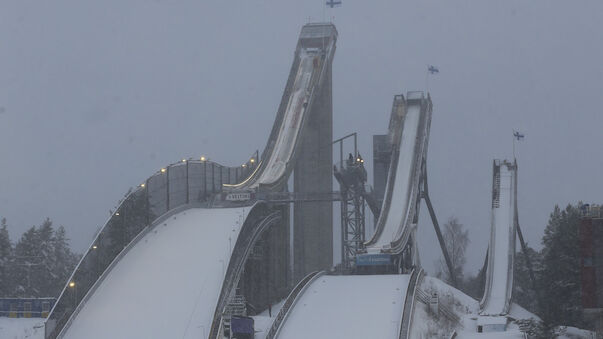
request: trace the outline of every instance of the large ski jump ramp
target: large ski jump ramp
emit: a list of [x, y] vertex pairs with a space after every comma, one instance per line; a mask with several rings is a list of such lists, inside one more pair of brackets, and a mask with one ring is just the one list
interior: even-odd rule
[[502, 315], [507, 314], [509, 310], [513, 286], [513, 264], [515, 249], [516, 219], [516, 174], [517, 164], [506, 161], [494, 161], [491, 235], [488, 252], [488, 263], [484, 296], [480, 304], [481, 308], [480, 315]]
[[290, 339], [325, 338], [389, 338], [398, 338], [401, 319], [409, 281], [409, 275], [378, 275], [356, 276], [328, 276], [324, 275], [315, 280], [309, 285], [291, 310], [278, 332], [277, 338]]
[[[245, 190], [256, 189], [261, 185], [273, 188], [278, 187], [287, 179], [295, 164], [297, 149], [309, 114], [313, 106], [313, 103], [334, 55], [336, 32], [331, 24], [304, 25], [290, 74], [290, 79], [283, 96], [271, 134], [262, 156], [262, 160], [257, 169], [251, 176], [242, 182], [234, 185], [225, 185], [228, 189], [237, 190]], [[316, 46], [316, 39], [324, 41], [321, 47]]]
[[103, 280], [91, 294], [72, 321], [70, 326], [65, 327], [64, 339], [124, 338], [207, 338], [230, 257], [230, 244], [234, 245], [242, 224], [251, 207], [225, 209], [191, 209], [178, 213], [151, 229], [107, 272]]
[[312, 53], [303, 48], [300, 53], [301, 61], [296, 75], [292, 93], [289, 98], [283, 121], [280, 127], [278, 137], [274, 149], [263, 170], [250, 186], [250, 188], [255, 188], [262, 184], [272, 184], [277, 181], [286, 174], [287, 167], [292, 158], [294, 153], [294, 149], [300, 134], [308, 105], [311, 81], [315, 68], [318, 68], [319, 60], [319, 55], [314, 52]]

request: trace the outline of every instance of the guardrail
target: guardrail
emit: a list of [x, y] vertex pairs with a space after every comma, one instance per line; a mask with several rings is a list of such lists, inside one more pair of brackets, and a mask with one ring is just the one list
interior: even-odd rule
[[291, 308], [295, 305], [303, 291], [305, 291], [310, 284], [321, 276], [325, 274], [325, 271], [316, 271], [309, 274], [300, 281], [291, 292], [274, 320], [270, 329], [265, 338], [268, 339], [274, 339], [278, 333], [282, 324], [283, 324], [287, 317]]
[[222, 316], [224, 308], [236, 289], [248, 257], [255, 244], [265, 230], [282, 219], [282, 215], [280, 211], [276, 211], [267, 215], [263, 214], [269, 210], [263, 211], [261, 206], [256, 205], [247, 218], [241, 230], [234, 248], [227, 270], [214, 315], [210, 331], [209, 338], [218, 338], [222, 322]]
[[119, 255], [151, 225], [163, 216], [184, 206], [204, 206], [211, 196], [222, 190], [222, 183], [234, 183], [243, 179], [251, 172], [258, 163], [258, 159], [251, 157], [243, 166], [227, 167], [201, 157], [199, 160], [185, 159], [162, 168], [135, 188], [130, 190], [112, 213], [108, 220], [97, 233], [88, 249], [84, 254], [60, 294], [45, 323], [45, 339], [56, 339], [59, 334], [96, 283], [111, 266], [113, 262], [119, 260]]
[[400, 325], [399, 338], [402, 339], [406, 339], [410, 337], [410, 333], [413, 311], [415, 300], [417, 294], [417, 290], [424, 273], [421, 268], [415, 268], [412, 272], [406, 294], [404, 305], [402, 312], [402, 316]]
[[[447, 318], [452, 321], [456, 323], [460, 323], [460, 317], [455, 314], [451, 309], [441, 303], [439, 303], [438, 307], [439, 313], [440, 313]], [[430, 301], [430, 296], [419, 288], [418, 290], [417, 288], [417, 299], [423, 303], [427, 305], [429, 305]]]

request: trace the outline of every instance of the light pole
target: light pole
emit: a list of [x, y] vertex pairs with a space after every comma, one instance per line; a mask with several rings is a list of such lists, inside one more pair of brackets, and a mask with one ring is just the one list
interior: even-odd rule
[[73, 289], [74, 301], [74, 312], [77, 305], [77, 287], [75, 281], [70, 281], [69, 283], [69, 287]]

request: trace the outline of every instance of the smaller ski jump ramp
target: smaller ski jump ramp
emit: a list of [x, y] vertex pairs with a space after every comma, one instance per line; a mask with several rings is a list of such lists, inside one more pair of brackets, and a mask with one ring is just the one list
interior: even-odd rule
[[513, 269], [515, 249], [516, 225], [517, 164], [506, 161], [495, 160], [493, 167], [492, 211], [491, 234], [489, 245], [486, 281], [484, 296], [480, 303], [480, 315], [508, 315], [513, 287]]

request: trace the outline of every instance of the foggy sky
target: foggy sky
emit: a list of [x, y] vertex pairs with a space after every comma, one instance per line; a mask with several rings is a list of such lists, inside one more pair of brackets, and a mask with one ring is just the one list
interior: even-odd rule
[[[321, 0], [175, 1], [37, 1], [9, 0], [0, 2], [0, 216], [7, 217], [13, 242], [23, 231], [47, 217], [65, 226], [76, 250], [84, 251], [97, 229], [105, 223], [110, 210], [125, 193], [161, 167], [182, 158], [204, 156], [226, 165], [240, 165], [252, 152], [265, 146], [289, 71], [300, 27], [310, 21], [334, 20], [339, 33], [333, 68], [334, 138], [358, 131], [361, 151], [371, 171], [372, 135], [386, 133], [393, 95], [426, 88], [426, 65], [438, 65], [441, 73], [428, 79], [434, 107], [428, 155], [430, 194], [441, 223], [454, 214], [471, 231], [468, 270], [473, 272], [482, 265], [489, 237], [492, 159], [512, 157], [512, 129], [523, 131], [527, 137], [517, 145], [520, 222], [529, 244], [538, 247], [548, 216], [556, 203], [603, 202], [603, 137], [603, 65], [603, 3], [599, 1], [369, 1], [343, 0], [343, 7], [324, 11]], [[440, 254], [424, 205], [420, 225], [421, 261], [430, 270]]]

